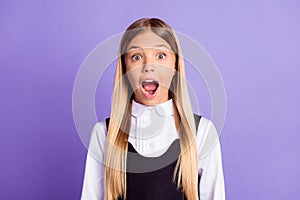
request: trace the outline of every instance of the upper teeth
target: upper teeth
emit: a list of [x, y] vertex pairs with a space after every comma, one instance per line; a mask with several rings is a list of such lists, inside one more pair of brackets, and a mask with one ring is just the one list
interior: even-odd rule
[[149, 82], [154, 82], [154, 80], [145, 80], [144, 82], [151, 83]]

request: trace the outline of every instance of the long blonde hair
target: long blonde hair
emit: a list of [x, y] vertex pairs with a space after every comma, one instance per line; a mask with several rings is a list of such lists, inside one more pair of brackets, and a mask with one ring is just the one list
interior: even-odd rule
[[184, 63], [178, 40], [174, 32], [168, 24], [161, 20], [156, 18], [143, 18], [136, 21], [128, 27], [122, 37], [119, 49], [119, 55], [117, 67], [115, 75], [114, 87], [111, 110], [109, 128], [107, 133], [107, 137], [105, 157], [105, 172], [104, 176], [105, 196], [105, 200], [114, 200], [120, 197], [126, 198], [126, 168], [128, 145], [128, 134], [130, 129], [131, 111], [131, 104], [133, 96], [133, 92], [126, 76], [126, 69], [124, 59], [124, 55], [129, 42], [135, 37], [146, 30], [150, 30], [163, 39], [169, 44], [176, 56], [175, 68], [177, 72], [171, 83], [169, 91], [169, 97], [173, 99], [176, 126], [179, 134], [180, 140], [181, 153], [178, 159], [173, 176], [173, 180], [176, 184], [178, 188], [183, 190], [188, 200], [194, 200], [198, 199], [197, 185], [198, 181], [198, 163], [196, 146], [195, 141], [196, 130], [185, 77]]

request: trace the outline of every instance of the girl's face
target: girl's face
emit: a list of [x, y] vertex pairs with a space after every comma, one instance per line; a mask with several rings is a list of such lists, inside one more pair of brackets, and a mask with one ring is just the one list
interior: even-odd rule
[[171, 49], [170, 45], [164, 40], [154, 33], [150, 31], [146, 31], [138, 35], [129, 43], [125, 56], [125, 61], [127, 76], [132, 87], [134, 92], [135, 97], [135, 101], [141, 103], [145, 105], [155, 105], [159, 104], [168, 100], [168, 93], [171, 82], [176, 70], [175, 69], [175, 62], [176, 60], [175, 55]]

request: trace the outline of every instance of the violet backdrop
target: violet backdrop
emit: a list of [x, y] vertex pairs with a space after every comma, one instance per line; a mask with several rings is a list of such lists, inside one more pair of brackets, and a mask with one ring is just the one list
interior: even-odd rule
[[[295, 199], [300, 196], [299, 184], [300, 150], [299, 122], [300, 48], [300, 2], [296, 0], [226, 1], [149, 1], [65, 1], [1, 1], [0, 6], [0, 131], [0, 199], [7, 200], [30, 199], [60, 200], [80, 198], [85, 162], [86, 150], [80, 140], [75, 127], [72, 114], [72, 90], [77, 71], [84, 59], [95, 46], [109, 37], [123, 31], [131, 23], [140, 17], [159, 17], [166, 21], [176, 30], [193, 38], [206, 49], [218, 67], [223, 79], [227, 97], [227, 112], [225, 124], [220, 138], [222, 150], [227, 199], [232, 200]], [[99, 120], [105, 119], [109, 112], [110, 98], [113, 80], [114, 64], [105, 73], [99, 84], [96, 97], [96, 106]], [[210, 97], [205, 88], [196, 94], [204, 107], [201, 114], [210, 118]], [[187, 69], [190, 82], [194, 86], [204, 81], [193, 78], [193, 69]]]

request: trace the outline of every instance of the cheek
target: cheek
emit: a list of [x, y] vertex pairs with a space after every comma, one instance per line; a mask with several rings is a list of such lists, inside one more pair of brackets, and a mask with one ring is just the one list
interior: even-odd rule
[[134, 72], [133, 67], [127, 59], [125, 57], [125, 72], [126, 70], [125, 74], [131, 85], [134, 83], [134, 76], [135, 78]]
[[165, 65], [174, 70], [175, 72], [176, 68], [176, 60], [175, 55], [171, 55], [173, 56], [167, 60], [166, 61]]
[[133, 63], [127, 62], [126, 65], [125, 70], [126, 68], [126, 73], [131, 74], [138, 74], [138, 72], [142, 70], [142, 65], [138, 63]]
[[136, 66], [133, 65], [135, 64], [131, 62], [129, 55], [126, 54], [124, 58], [126, 72], [130, 71], [131, 70]]
[[165, 68], [162, 72], [161, 70], [160, 77], [160, 82], [163, 87], [168, 88], [169, 88], [173, 77], [175, 73], [175, 68], [167, 67], [169, 68]]
[[138, 87], [138, 77], [139, 77], [136, 70], [128, 70], [126, 73], [126, 75], [132, 88], [134, 89]]
[[127, 59], [125, 57], [125, 66], [126, 72], [130, 71], [131, 70], [131, 66]]

